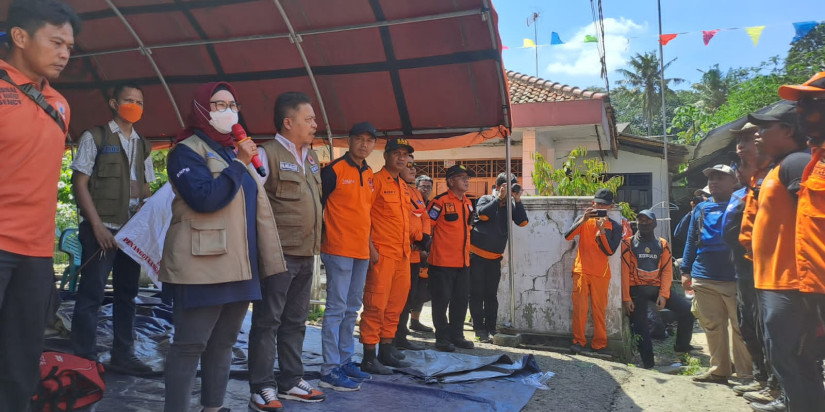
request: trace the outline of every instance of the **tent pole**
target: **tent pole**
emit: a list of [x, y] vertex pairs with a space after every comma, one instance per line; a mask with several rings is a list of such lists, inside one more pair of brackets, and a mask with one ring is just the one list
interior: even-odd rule
[[[511, 147], [509, 107], [509, 97], [506, 85], [503, 65], [497, 77], [500, 92], [504, 126], [508, 129], [505, 138], [505, 154], [506, 172], [509, 176], [512, 170]], [[509, 320], [506, 325], [512, 328], [515, 328], [515, 287], [513, 254], [512, 220], [508, 218], [508, 244], [507, 248], [508, 262], [509, 286]], [[484, 12], [483, 17], [486, 21], [489, 29], [492, 46], [500, 52], [498, 39], [491, 15], [491, 5], [489, 0], [483, 0]], [[512, 217], [512, 201], [511, 192], [509, 189], [506, 197], [508, 217]]]
[[315, 93], [326, 127], [329, 150], [330, 161], [334, 160], [332, 150], [333, 146], [332, 141], [332, 129], [328, 118], [323, 99], [310, 65], [301, 45], [302, 40], [301, 36], [296, 33], [288, 17], [279, 0], [273, 0], [286, 26], [290, 33], [290, 40], [295, 45], [305, 68], [310, 81]]
[[151, 50], [145, 47], [145, 45], [117, 7], [113, 3], [111, 0], [106, 0], [106, 2], [118, 17], [139, 45], [139, 49], [147, 58], [154, 71], [158, 77], [174, 109], [181, 128], [186, 127], [177, 104], [165, 79], [159, 68], [151, 55]]

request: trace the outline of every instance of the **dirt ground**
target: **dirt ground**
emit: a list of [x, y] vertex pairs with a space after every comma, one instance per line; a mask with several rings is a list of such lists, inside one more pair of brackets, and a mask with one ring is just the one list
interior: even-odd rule
[[[533, 354], [543, 371], [550, 371], [555, 373], [548, 383], [549, 390], [538, 390], [522, 411], [526, 412], [569, 411], [675, 411], [679, 410], [702, 411], [751, 411], [745, 400], [735, 395], [729, 387], [716, 384], [701, 384], [692, 382], [689, 376], [673, 375], [657, 370], [647, 370], [635, 366], [587, 356], [519, 348], [511, 348], [476, 342], [476, 348], [472, 350], [456, 350], [481, 356], [504, 353], [516, 360], [525, 354]], [[656, 363], [658, 369], [667, 370], [675, 362], [686, 362], [672, 354], [673, 336], [663, 341], [655, 341]], [[703, 352], [698, 352], [692, 364], [692, 370], [703, 373], [708, 363], [706, 342], [701, 328], [697, 327], [691, 344], [705, 348]], [[431, 346], [434, 342], [434, 334], [415, 333], [410, 338]], [[427, 304], [421, 318], [423, 324], [432, 325], [429, 308]], [[469, 326], [465, 326], [465, 336], [471, 340], [474, 336]], [[637, 355], [635, 362], [640, 363]]]

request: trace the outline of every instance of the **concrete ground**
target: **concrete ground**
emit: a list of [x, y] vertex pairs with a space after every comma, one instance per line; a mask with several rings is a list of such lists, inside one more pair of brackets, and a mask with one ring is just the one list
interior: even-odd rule
[[[555, 373], [548, 383], [549, 390], [538, 390], [522, 411], [528, 412], [567, 411], [675, 411], [679, 410], [702, 411], [751, 411], [745, 400], [735, 395], [729, 387], [716, 384], [701, 384], [692, 382], [689, 376], [671, 375], [655, 370], [647, 370], [631, 365], [586, 356], [529, 349], [504, 347], [477, 342], [474, 350], [456, 350], [481, 356], [504, 353], [516, 360], [525, 354], [533, 354], [543, 371], [550, 371]], [[662, 346], [672, 346], [672, 338], [659, 344], [657, 350], [657, 366], [662, 365], [664, 370], [673, 362], [677, 362], [671, 351], [663, 350]], [[434, 342], [434, 334], [414, 332], [409, 338], [431, 346]], [[706, 345], [703, 332], [697, 326], [692, 344], [697, 347]], [[430, 308], [427, 304], [421, 317], [422, 322], [431, 326]], [[696, 358], [707, 366], [707, 346]], [[465, 326], [465, 336], [472, 340], [474, 336], [469, 326]]]

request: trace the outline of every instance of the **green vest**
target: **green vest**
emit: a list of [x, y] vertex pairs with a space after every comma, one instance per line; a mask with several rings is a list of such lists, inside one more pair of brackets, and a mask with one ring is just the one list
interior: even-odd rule
[[[126, 152], [117, 133], [113, 133], [108, 125], [98, 126], [90, 130], [97, 149], [97, 154], [88, 185], [92, 200], [98, 214], [103, 222], [120, 225], [125, 224], [129, 217], [129, 207], [131, 180], [131, 173]], [[137, 169], [135, 173], [137, 181], [138, 197], [140, 197], [145, 183], [144, 161], [151, 155], [152, 145], [144, 138], [140, 137], [134, 156]]]
[[282, 247], [285, 255], [302, 256], [312, 256], [320, 252], [322, 220], [320, 164], [314, 151], [310, 148], [302, 170], [296, 162], [295, 156], [278, 141], [272, 140], [265, 143], [260, 147], [267, 153], [269, 175], [264, 185], [271, 206], [274, 211]]

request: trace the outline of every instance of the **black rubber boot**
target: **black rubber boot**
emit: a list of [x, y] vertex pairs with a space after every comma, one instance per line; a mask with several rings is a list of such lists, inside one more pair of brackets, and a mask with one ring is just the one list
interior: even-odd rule
[[411, 341], [405, 337], [403, 338], [397, 338], [393, 341], [396, 348], [403, 349], [418, 351], [426, 349], [425, 345], [420, 343]]
[[394, 346], [392, 343], [379, 343], [378, 359], [383, 365], [399, 368], [405, 368], [411, 366], [411, 363], [399, 359], [393, 355], [393, 351], [394, 351], [403, 356]]
[[392, 370], [382, 364], [376, 357], [376, 351], [374, 347], [370, 349], [365, 346], [364, 349], [364, 354], [360, 369], [364, 372], [371, 374], [386, 375], [390, 375], [393, 373]]

